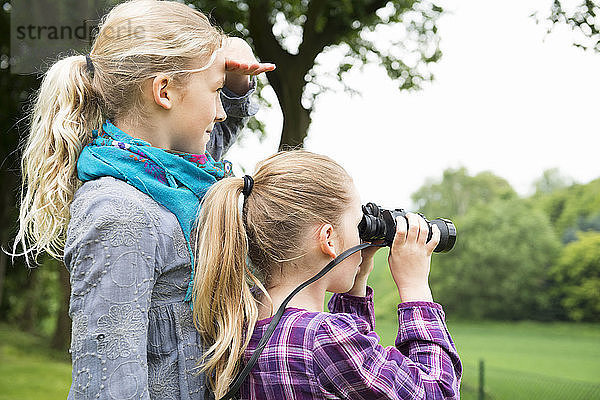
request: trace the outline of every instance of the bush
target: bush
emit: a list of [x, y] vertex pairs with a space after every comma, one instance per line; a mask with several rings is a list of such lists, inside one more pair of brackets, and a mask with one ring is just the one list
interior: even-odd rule
[[559, 297], [561, 303], [570, 319], [577, 321], [600, 321], [600, 232], [580, 232], [577, 240], [566, 245], [558, 261], [552, 269], [552, 277], [555, 283], [554, 294]]
[[434, 256], [430, 277], [431, 285], [434, 296], [451, 314], [465, 318], [488, 319], [552, 319], [552, 300], [549, 291], [549, 272], [559, 253], [560, 243], [544, 213], [520, 198], [494, 202], [490, 204], [473, 207], [461, 218], [456, 221], [458, 234], [455, 248], [448, 254]]

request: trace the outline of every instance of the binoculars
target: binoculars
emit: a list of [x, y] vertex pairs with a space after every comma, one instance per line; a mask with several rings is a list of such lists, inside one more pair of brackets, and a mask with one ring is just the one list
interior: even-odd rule
[[[384, 240], [385, 246], [391, 246], [396, 232], [396, 217], [401, 216], [406, 218], [407, 211], [403, 209], [386, 210], [378, 206], [374, 203], [370, 202], [362, 207], [363, 213], [363, 217], [358, 227], [360, 238], [366, 242], [371, 242], [377, 240]], [[424, 218], [429, 227], [427, 242], [432, 238], [432, 226], [437, 225], [440, 231], [440, 241], [433, 252], [447, 252], [452, 249], [456, 241], [456, 228], [452, 221], [442, 218], [438, 218], [430, 221], [419, 213], [420, 216]]]

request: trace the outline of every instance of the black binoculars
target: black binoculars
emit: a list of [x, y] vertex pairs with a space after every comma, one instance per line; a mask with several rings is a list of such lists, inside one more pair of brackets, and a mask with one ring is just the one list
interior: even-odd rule
[[[371, 242], [377, 240], [384, 240], [384, 245], [391, 246], [396, 232], [396, 217], [401, 216], [405, 218], [407, 213], [404, 209], [386, 210], [371, 202], [362, 207], [363, 213], [363, 217], [358, 227], [360, 238], [366, 242]], [[452, 249], [456, 241], [456, 228], [452, 221], [442, 218], [438, 218], [430, 221], [419, 213], [420, 216], [424, 218], [429, 227], [427, 242], [432, 238], [432, 226], [437, 225], [440, 231], [440, 241], [433, 252], [447, 252]]]

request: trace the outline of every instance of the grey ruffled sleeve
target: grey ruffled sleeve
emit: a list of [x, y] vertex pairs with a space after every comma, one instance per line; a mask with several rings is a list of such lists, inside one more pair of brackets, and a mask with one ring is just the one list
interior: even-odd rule
[[72, 217], [69, 226], [65, 251], [65, 263], [70, 271], [71, 295], [69, 313], [72, 319], [72, 341], [70, 350], [73, 364], [72, 381], [68, 399], [149, 399], [147, 354], [148, 316], [157, 260], [157, 220], [147, 208], [142, 207], [138, 199], [122, 196], [117, 193], [101, 193], [93, 191], [76, 198], [71, 208]]
[[239, 96], [227, 88], [223, 88], [221, 94], [221, 98], [227, 117], [225, 121], [215, 124], [211, 137], [207, 145], [207, 151], [212, 155], [215, 160], [219, 161], [235, 141], [248, 118], [255, 115], [258, 110], [258, 105], [251, 100], [251, 95], [256, 91], [257, 80], [256, 76], [252, 76], [250, 80], [250, 88], [246, 94]]

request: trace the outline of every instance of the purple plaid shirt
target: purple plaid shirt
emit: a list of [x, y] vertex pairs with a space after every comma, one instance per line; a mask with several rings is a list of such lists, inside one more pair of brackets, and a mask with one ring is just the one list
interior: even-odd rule
[[[380, 337], [373, 331], [375, 323], [373, 301], [373, 290], [368, 286], [366, 297], [358, 297], [347, 294], [334, 294], [328, 305], [331, 313], [309, 311], [296, 308], [287, 308], [274, 333], [241, 389], [241, 399], [366, 399], [458, 399], [462, 365], [444, 321], [445, 317], [441, 305], [429, 302], [402, 303], [398, 306], [399, 328], [394, 347], [384, 347], [379, 344]], [[249, 345], [244, 355], [244, 362], [248, 361], [272, 318], [258, 321]]]

